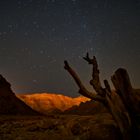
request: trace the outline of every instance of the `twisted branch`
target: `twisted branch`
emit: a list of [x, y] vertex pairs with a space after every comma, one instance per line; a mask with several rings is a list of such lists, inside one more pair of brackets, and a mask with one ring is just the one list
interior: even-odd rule
[[64, 67], [69, 73], [73, 78], [77, 84], [79, 88], [79, 93], [80, 93], [84, 96], [88, 98], [90, 98], [96, 101], [104, 102], [104, 98], [98, 95], [87, 90], [81, 81], [79, 77], [75, 71], [71, 68], [67, 61], [64, 61], [65, 66]]
[[88, 53], [85, 55], [87, 56], [82, 58], [87, 61], [87, 62], [93, 66], [92, 77], [92, 81], [91, 79], [90, 83], [93, 87], [94, 89], [99, 95], [104, 97], [105, 95], [104, 89], [102, 88], [100, 80], [99, 73], [100, 73], [98, 68], [98, 64], [95, 56], [94, 55], [92, 59], [90, 58]]

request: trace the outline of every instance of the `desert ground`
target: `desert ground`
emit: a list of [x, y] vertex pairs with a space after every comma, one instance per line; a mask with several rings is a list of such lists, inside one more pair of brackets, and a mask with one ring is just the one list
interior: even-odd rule
[[83, 116], [75, 115], [59, 115], [39, 116], [6, 116], [4, 115], [0, 116], [0, 140], [116, 140], [120, 139], [118, 130], [114, 121], [113, 120], [111, 115], [107, 113], [98, 113], [100, 114]]

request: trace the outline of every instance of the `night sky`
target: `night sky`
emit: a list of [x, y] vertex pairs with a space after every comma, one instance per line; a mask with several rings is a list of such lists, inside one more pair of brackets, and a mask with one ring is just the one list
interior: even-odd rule
[[122, 67], [127, 68], [129, 73], [134, 87], [140, 87], [140, 11], [140, 0], [0, 0], [0, 73], [8, 79], [11, 83], [13, 88], [16, 93], [52, 92], [59, 93], [70, 96], [78, 96], [77, 87], [73, 80], [64, 68], [63, 61], [66, 59], [79, 74], [83, 82], [87, 85], [90, 79], [92, 69], [82, 58], [88, 50], [91, 56], [96, 54], [100, 68], [102, 80], [105, 78], [110, 79], [110, 77], [117, 68]]

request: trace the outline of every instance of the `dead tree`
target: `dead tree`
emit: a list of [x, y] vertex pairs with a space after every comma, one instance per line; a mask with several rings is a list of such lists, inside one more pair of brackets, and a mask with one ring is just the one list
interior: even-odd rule
[[86, 56], [82, 58], [88, 62], [88, 64], [93, 65], [92, 78], [90, 82], [90, 83], [96, 92], [96, 93], [88, 91], [86, 87], [84, 86], [76, 72], [73, 70], [67, 61], [64, 61], [65, 66], [64, 67], [69, 73], [73, 78], [77, 84], [79, 88], [79, 92], [80, 94], [93, 100], [101, 102], [110, 112], [112, 115], [122, 135], [122, 140], [127, 140], [138, 139], [138, 134], [137, 121], [138, 115], [140, 112], [140, 108], [139, 103], [136, 98], [134, 94], [133, 89], [130, 82], [128, 74], [126, 70], [121, 68], [117, 70], [111, 78], [112, 81], [115, 88], [115, 92], [111, 90], [110, 86], [107, 80], [104, 80], [104, 86], [106, 87], [102, 87], [100, 80], [98, 65], [95, 55], [93, 58], [90, 58], [88, 52]]

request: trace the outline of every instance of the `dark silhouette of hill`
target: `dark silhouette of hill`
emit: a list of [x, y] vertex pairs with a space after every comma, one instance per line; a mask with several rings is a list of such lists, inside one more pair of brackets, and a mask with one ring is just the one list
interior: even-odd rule
[[92, 101], [88, 101], [84, 103], [82, 103], [78, 106], [74, 106], [70, 108], [63, 113], [68, 114], [72, 114], [75, 115], [73, 114], [80, 115], [94, 115], [95, 114], [109, 112], [107, 110], [101, 103], [94, 101], [90, 100]]
[[[108, 111], [104, 106], [104, 105], [99, 102], [91, 100], [89, 101], [80, 103], [80, 104], [78, 107], [77, 105], [73, 106], [65, 111], [64, 113], [67, 114], [71, 114], [75, 115], [73, 114], [80, 115], [94, 115], [100, 113], [108, 113], [106, 112], [110, 113]], [[140, 89], [134, 89], [133, 91], [135, 95], [139, 102], [140, 105]], [[114, 96], [112, 98], [116, 99], [118, 97]], [[120, 103], [119, 103], [118, 106], [122, 104]], [[113, 90], [112, 91], [113, 93]], [[115, 104], [115, 101], [114, 102]]]
[[40, 114], [32, 109], [22, 101], [16, 97], [14, 93], [11, 89], [11, 85], [1, 74], [0, 77], [0, 114], [15, 115], [38, 115]]

